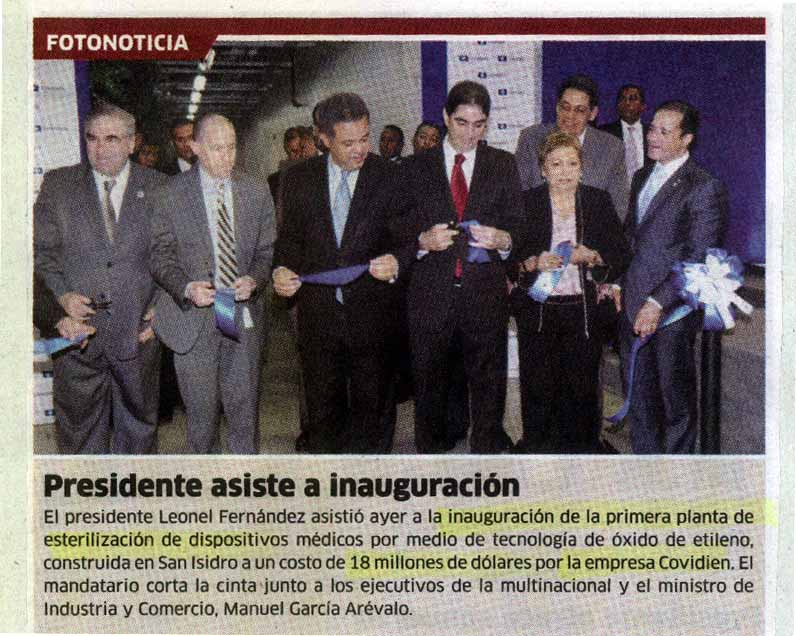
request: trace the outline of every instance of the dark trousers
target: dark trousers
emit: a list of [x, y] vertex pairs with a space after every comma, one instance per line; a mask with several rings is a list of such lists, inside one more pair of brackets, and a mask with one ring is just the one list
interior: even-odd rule
[[388, 349], [388, 339], [372, 342], [362, 342], [359, 334], [348, 333], [344, 311], [340, 304], [334, 323], [326, 334], [302, 338], [300, 350], [308, 415], [306, 434], [306, 451], [313, 453], [387, 453], [391, 447], [395, 421], [384, 416], [389, 384], [394, 371]]
[[175, 408], [182, 403], [182, 399], [180, 395], [176, 371], [174, 367], [174, 354], [167, 346], [161, 346], [162, 350], [160, 370], [160, 392], [158, 412], [159, 419], [164, 420], [169, 420], [173, 418]]
[[98, 341], [91, 340], [85, 350], [73, 349], [54, 357], [54, 394], [59, 450], [65, 454], [148, 454], [156, 451], [156, 443], [160, 346], [156, 338], [138, 346], [138, 355], [130, 360], [119, 360], [106, 353]]
[[451, 345], [456, 339], [461, 345], [461, 354], [470, 397], [470, 415], [471, 423], [470, 448], [473, 453], [496, 453], [511, 447], [511, 441], [504, 431], [502, 425], [505, 406], [507, 366], [507, 323], [496, 321], [488, 328], [471, 320], [473, 298], [463, 289], [459, 288], [456, 292], [447, 323], [442, 330], [433, 332], [423, 329], [421, 325], [413, 325], [411, 334], [415, 397], [415, 442], [419, 453], [436, 453], [445, 451], [449, 446], [446, 422], [451, 371], [449, 366]]
[[586, 335], [584, 309], [581, 298], [568, 297], [568, 304], [555, 304], [556, 296], [543, 305], [528, 299], [515, 314], [517, 322], [523, 438], [517, 449], [524, 452], [581, 453], [594, 453], [599, 451], [599, 434], [601, 419], [599, 408], [599, 368], [601, 353], [601, 339], [595, 334]]
[[[631, 406], [628, 414], [630, 426], [631, 447], [635, 454], [657, 454], [694, 453], [697, 434], [697, 405], [696, 374], [694, 358], [694, 341], [702, 319], [701, 313], [694, 312], [685, 318], [658, 331], [650, 341], [639, 350], [635, 365]], [[627, 383], [630, 352], [635, 335], [628, 317], [623, 313], [620, 323], [623, 371]]]

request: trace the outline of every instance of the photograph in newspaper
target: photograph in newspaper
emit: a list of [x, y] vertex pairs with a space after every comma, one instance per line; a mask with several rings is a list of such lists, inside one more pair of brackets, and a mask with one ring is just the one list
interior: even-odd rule
[[583, 633], [637, 633], [763, 634], [775, 571], [776, 499], [765, 486], [773, 464], [770, 359], [770, 243], [770, 22], [763, 17], [691, 19], [316, 19], [262, 18], [76, 19], [47, 17], [33, 19], [31, 254], [34, 332], [31, 625], [40, 632], [339, 633]]

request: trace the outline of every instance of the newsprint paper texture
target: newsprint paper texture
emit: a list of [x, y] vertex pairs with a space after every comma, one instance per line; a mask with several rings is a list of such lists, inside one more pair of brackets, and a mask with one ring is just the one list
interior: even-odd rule
[[[0, 630], [18, 633], [353, 634], [769, 635], [793, 634], [794, 307], [796, 226], [789, 211], [796, 196], [792, 173], [796, 95], [787, 78], [796, 73], [796, 12], [793, 8], [656, 3], [600, 11], [572, 3], [554, 7], [524, 3], [421, 3], [254, 2], [188, 6], [171, 1], [107, 5], [50, 1], [33, 6], [4, 2], [1, 255], [3, 372], [0, 394], [6, 411]], [[126, 31], [151, 35], [121, 45], [145, 49], [138, 59], [189, 60], [191, 76], [216, 39], [250, 50], [292, 42], [296, 53], [319, 58], [310, 82], [292, 95], [302, 105], [272, 104], [250, 127], [239, 154], [248, 171], [264, 181], [282, 159], [281, 134], [297, 107], [306, 123], [313, 103], [330, 92], [350, 90], [366, 95], [371, 114], [371, 142], [375, 152], [383, 125], [398, 122], [409, 139], [417, 123], [429, 116], [428, 96], [447, 87], [431, 69], [443, 64], [447, 85], [468, 77], [484, 82], [493, 97], [489, 143], [513, 152], [521, 128], [554, 117], [555, 84], [586, 66], [602, 84], [599, 124], [612, 120], [615, 92], [623, 82], [606, 69], [642, 67], [650, 104], [694, 94], [703, 99], [703, 161], [725, 177], [733, 201], [745, 208], [730, 211], [730, 244], [756, 272], [755, 313], [724, 338], [721, 455], [638, 457], [619, 447], [620, 454], [470, 456], [462, 445], [451, 455], [414, 456], [410, 440], [387, 456], [296, 456], [284, 446], [259, 456], [190, 456], [175, 445], [156, 456], [57, 456], [44, 370], [34, 380], [31, 337], [32, 205], [45, 170], [80, 161], [79, 122], [90, 64], [124, 57], [75, 34], [118, 34]], [[262, 425], [296, 435], [299, 423], [265, 418]], [[515, 440], [519, 434], [515, 404], [506, 429]], [[231, 92], [230, 101], [261, 100], [270, 88], [255, 96]], [[107, 64], [105, 81], [131, 82]]]

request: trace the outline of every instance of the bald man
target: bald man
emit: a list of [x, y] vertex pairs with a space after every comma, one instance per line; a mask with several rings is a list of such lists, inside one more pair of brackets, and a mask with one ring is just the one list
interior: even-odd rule
[[[155, 324], [156, 333], [175, 353], [175, 367], [188, 418], [188, 448], [193, 453], [220, 452], [219, 419], [222, 408], [228, 424], [227, 449], [232, 454], [257, 454], [259, 446], [258, 413], [259, 387], [266, 333], [265, 291], [270, 275], [275, 229], [273, 204], [269, 195], [258, 183], [244, 174], [234, 171], [237, 144], [235, 130], [229, 120], [217, 114], [208, 114], [197, 123], [192, 147], [199, 160], [189, 171], [175, 177], [163, 188], [153, 214], [151, 269], [156, 281], [168, 293], [162, 295]], [[237, 340], [217, 329], [213, 307], [217, 288], [234, 289]]]

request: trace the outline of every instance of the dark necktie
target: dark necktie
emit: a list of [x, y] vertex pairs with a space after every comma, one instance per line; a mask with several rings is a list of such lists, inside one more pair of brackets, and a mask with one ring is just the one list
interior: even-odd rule
[[217, 199], [216, 203], [218, 259], [217, 270], [217, 287], [222, 288], [231, 288], [238, 275], [238, 271], [236, 258], [235, 235], [230, 216], [225, 203], [224, 182], [218, 182], [217, 187]]
[[115, 227], [116, 223], [116, 214], [111, 197], [111, 193], [116, 184], [116, 179], [104, 180], [103, 213], [106, 232], [110, 243], [113, 244], [114, 240]]
[[[451, 175], [451, 193], [459, 224], [463, 221], [468, 195], [468, 191], [466, 179], [462, 168], [462, 164], [466, 159], [463, 154], [456, 154], [454, 160], [454, 164]], [[455, 276], [457, 279], [461, 278], [462, 272], [462, 263], [460, 258], [457, 258], [455, 268]]]

